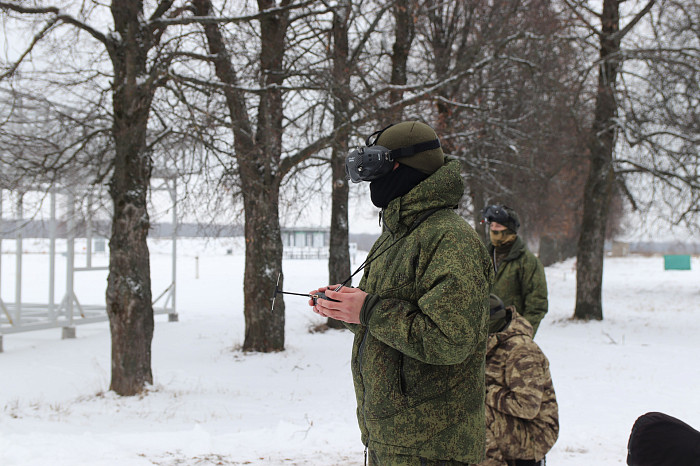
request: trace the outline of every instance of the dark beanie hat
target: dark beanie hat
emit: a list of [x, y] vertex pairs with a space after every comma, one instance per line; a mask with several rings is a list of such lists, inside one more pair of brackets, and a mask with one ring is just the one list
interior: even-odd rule
[[517, 233], [518, 229], [520, 226], [520, 222], [518, 214], [512, 209], [507, 206], [504, 206], [504, 210], [505, 210], [509, 217], [509, 221], [504, 225], [512, 230], [512, 231]]
[[[387, 148], [393, 150], [431, 141], [438, 140], [437, 135], [433, 129], [426, 124], [419, 121], [406, 121], [391, 126], [382, 132], [376, 140], [376, 144]], [[444, 165], [444, 154], [441, 147], [420, 152], [408, 157], [395, 158], [399, 163], [411, 167], [429, 175]]]
[[629, 439], [628, 446], [627, 465], [632, 466], [700, 466], [700, 433], [689, 425], [671, 416], [658, 412], [650, 412], [641, 416], [635, 421]]
[[489, 223], [496, 222], [506, 227], [516, 234], [520, 226], [520, 222], [518, 214], [511, 208], [505, 205], [495, 204], [484, 207], [482, 214], [483, 221]]

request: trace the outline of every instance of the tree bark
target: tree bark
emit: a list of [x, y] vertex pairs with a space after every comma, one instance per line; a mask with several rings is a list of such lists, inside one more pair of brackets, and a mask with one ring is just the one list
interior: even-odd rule
[[[245, 240], [244, 305], [245, 327], [244, 351], [274, 352], [284, 350], [285, 336], [284, 338], [285, 309], [284, 300], [278, 295], [275, 305], [274, 313], [270, 311], [270, 301], [277, 279], [277, 274], [281, 271], [283, 250], [281, 238], [278, 207], [279, 201], [279, 184], [275, 182], [266, 185], [248, 175], [242, 175], [245, 180], [243, 184], [245, 216]], [[280, 288], [283, 288], [283, 278], [280, 278]]]
[[[348, 121], [351, 95], [350, 88], [350, 67], [348, 61], [349, 48], [348, 39], [348, 21], [350, 13], [350, 2], [346, 0], [337, 6], [333, 16], [333, 67], [332, 92], [334, 115], [335, 138], [331, 154], [332, 194], [329, 253], [329, 284], [341, 283], [349, 277], [351, 268], [349, 250], [348, 199], [349, 187], [345, 175], [345, 158], [347, 154], [349, 133], [344, 124]], [[344, 328], [344, 323], [328, 317], [327, 324], [329, 328]]]
[[584, 320], [603, 320], [602, 299], [602, 284], [605, 234], [614, 179], [613, 154], [615, 141], [617, 106], [615, 93], [617, 76], [620, 64], [619, 12], [619, 0], [605, 0], [603, 4], [600, 57], [598, 87], [594, 117], [587, 144], [590, 160], [589, 173], [585, 185], [582, 221], [577, 253], [577, 292], [574, 318]]
[[146, 149], [146, 134], [151, 104], [154, 93], [153, 87], [142, 78], [149, 75], [146, 67], [148, 51], [151, 46], [150, 38], [138, 20], [142, 16], [141, 1], [113, 1], [112, 8], [116, 30], [122, 39], [113, 43], [110, 53], [114, 68], [113, 108], [114, 112], [113, 133], [115, 148], [114, 170], [109, 189], [114, 208], [111, 228], [109, 273], [106, 295], [107, 312], [109, 317], [112, 343], [111, 368], [112, 376], [110, 389], [121, 395], [134, 395], [142, 392], [146, 385], [152, 383], [151, 358], [151, 345], [154, 329], [149, 256], [147, 241], [150, 222], [147, 206], [147, 196], [150, 185], [152, 160]]
[[[244, 280], [244, 295], [245, 335], [243, 351], [271, 352], [284, 350], [284, 327], [285, 319], [283, 298], [278, 300], [279, 305], [272, 314], [269, 309], [270, 297], [275, 285], [278, 271], [282, 269], [282, 245], [279, 218], [279, 188], [282, 176], [279, 169], [282, 148], [283, 120], [283, 103], [281, 87], [284, 81], [283, 63], [285, 51], [285, 37], [288, 26], [288, 11], [264, 16], [261, 20], [260, 85], [265, 91], [261, 94], [257, 114], [257, 129], [255, 135], [255, 152], [241, 146], [241, 139], [237, 138], [237, 152], [249, 155], [238, 158], [243, 188], [245, 213], [246, 257]], [[276, 2], [269, 0], [258, 0], [259, 11], [276, 7]]]
[[[408, 78], [408, 72], [407, 63], [409, 55], [415, 35], [415, 15], [417, 6], [415, 0], [397, 0], [392, 9], [395, 22], [394, 31], [394, 43], [392, 47], [391, 65], [392, 63], [390, 83], [393, 85], [403, 86], [407, 84]], [[399, 106], [390, 112], [386, 117], [384, 125], [401, 122], [403, 115], [403, 107]], [[389, 102], [390, 106], [402, 100], [404, 93], [402, 89], [395, 89], [389, 92]]]

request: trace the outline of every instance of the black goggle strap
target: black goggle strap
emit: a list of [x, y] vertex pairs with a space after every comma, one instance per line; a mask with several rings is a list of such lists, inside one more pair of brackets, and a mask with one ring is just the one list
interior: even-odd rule
[[[376, 131], [367, 137], [365, 146], [371, 146], [375, 145], [377, 140], [383, 132], [395, 124], [390, 124], [384, 128]], [[373, 142], [372, 140], [373, 136], [374, 138]]]
[[410, 146], [392, 150], [389, 153], [390, 160], [394, 160], [398, 158], [409, 157], [422, 152], [439, 148], [441, 147], [439, 139], [428, 141], [420, 143]]

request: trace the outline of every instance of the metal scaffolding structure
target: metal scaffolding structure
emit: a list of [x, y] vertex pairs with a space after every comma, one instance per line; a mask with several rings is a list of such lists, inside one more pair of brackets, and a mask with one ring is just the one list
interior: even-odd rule
[[[92, 266], [93, 229], [90, 215], [86, 220], [86, 265], [82, 267], [76, 266], [75, 261], [75, 194], [67, 190], [52, 189], [49, 194], [50, 209], [48, 266], [49, 272], [47, 303], [33, 303], [25, 302], [22, 295], [24, 225], [15, 229], [15, 286], [13, 302], [4, 302], [0, 292], [0, 352], [3, 351], [2, 339], [4, 334], [9, 334], [54, 328], [62, 328], [62, 338], [75, 338], [75, 326], [85, 324], [108, 321], [106, 304], [96, 305], [82, 305], [75, 292], [76, 277], [85, 272], [104, 270], [108, 270], [108, 266]], [[177, 234], [177, 187], [176, 176], [163, 176], [161, 184], [152, 188], [153, 191], [167, 191], [172, 201], [172, 216], [173, 228], [172, 233], [171, 282], [153, 301], [153, 314], [167, 314], [170, 322], [178, 320], [176, 298]], [[66, 229], [66, 269], [65, 290], [61, 301], [56, 302], [56, 247], [57, 233], [56, 198], [58, 194], [67, 196]], [[3, 190], [0, 190], [0, 291], [2, 284], [2, 254]], [[20, 195], [15, 209], [17, 221], [15, 225], [22, 225], [23, 215], [22, 196]]]

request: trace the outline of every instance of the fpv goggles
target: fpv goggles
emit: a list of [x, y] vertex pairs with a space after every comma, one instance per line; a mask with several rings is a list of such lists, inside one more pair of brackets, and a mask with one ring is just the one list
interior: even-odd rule
[[[346, 158], [345, 165], [346, 179], [350, 180], [354, 183], [358, 183], [362, 181], [372, 181], [380, 178], [390, 173], [393, 169], [395, 159], [411, 156], [426, 151], [439, 148], [440, 144], [438, 139], [433, 140], [409, 146], [391, 150], [382, 146], [376, 145], [376, 141], [382, 133], [392, 125], [387, 127], [374, 133], [367, 138], [365, 147], [358, 147], [350, 152]], [[373, 141], [371, 139], [376, 135]]]
[[482, 211], [482, 223], [490, 223], [495, 222], [504, 225], [510, 221], [516, 223], [515, 227], [518, 228], [520, 223], [516, 221], [504, 210], [508, 207], [501, 205], [491, 205], [486, 207]]

